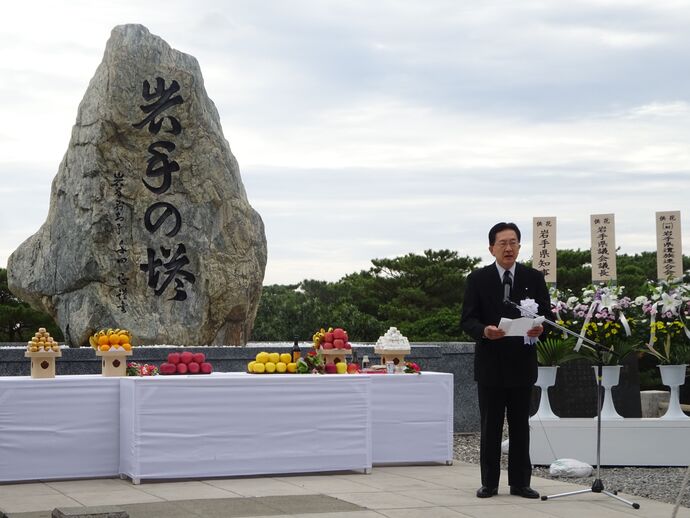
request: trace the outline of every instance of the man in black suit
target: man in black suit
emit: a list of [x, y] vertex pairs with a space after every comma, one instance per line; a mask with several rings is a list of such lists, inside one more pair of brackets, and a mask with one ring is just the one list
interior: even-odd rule
[[[475, 379], [478, 385], [478, 396], [481, 424], [480, 464], [482, 485], [476, 494], [480, 498], [490, 497], [498, 493], [503, 425], [506, 411], [509, 430], [509, 455], [508, 480], [511, 494], [529, 498], [539, 498], [539, 493], [529, 487], [532, 468], [529, 453], [529, 413], [532, 389], [537, 377], [536, 347], [523, 337], [507, 337], [498, 324], [502, 317], [514, 319], [521, 316], [520, 311], [507, 303], [508, 299], [518, 304], [525, 299], [533, 299], [538, 305], [538, 314], [548, 317], [550, 310], [550, 298], [543, 274], [537, 270], [516, 263], [520, 247], [521, 232], [514, 223], [501, 222], [493, 226], [489, 232], [489, 251], [496, 259], [495, 263], [474, 271], [468, 276], [464, 298], [461, 323], [462, 329], [476, 340], [475, 355]], [[528, 331], [527, 336], [534, 339], [543, 333], [543, 326], [538, 325]]]

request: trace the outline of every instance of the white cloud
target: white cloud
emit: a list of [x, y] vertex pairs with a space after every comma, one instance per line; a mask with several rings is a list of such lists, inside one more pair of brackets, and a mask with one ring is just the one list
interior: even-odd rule
[[589, 213], [615, 212], [622, 251], [653, 250], [653, 211], [683, 209], [689, 188], [690, 80], [683, 66], [690, 51], [690, 7], [685, 2], [636, 0], [555, 2], [549, 1], [364, 1], [174, 0], [161, 5], [121, 0], [102, 5], [81, 1], [15, 3], [5, 6], [0, 24], [0, 110], [4, 121], [0, 142], [0, 267], [18, 244], [39, 228], [47, 212], [50, 184], [66, 149], [78, 104], [101, 58], [112, 26], [129, 22], [142, 23], [176, 48], [198, 57], [209, 94], [218, 107], [224, 131], [239, 162], [248, 196], [265, 221], [269, 250], [266, 282], [295, 282], [307, 277], [332, 279], [369, 266], [369, 259], [447, 247], [488, 260], [485, 231], [496, 220], [516, 220], [528, 236], [533, 215], [557, 215], [561, 247], [589, 247]]

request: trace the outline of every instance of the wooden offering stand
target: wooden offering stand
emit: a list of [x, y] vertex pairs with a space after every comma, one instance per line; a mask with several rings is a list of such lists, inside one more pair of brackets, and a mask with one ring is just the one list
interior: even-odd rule
[[61, 351], [43, 351], [34, 352], [26, 351], [24, 356], [31, 359], [31, 377], [35, 379], [40, 379], [55, 378], [56, 372], [56, 363], [55, 358], [62, 356]]
[[379, 355], [381, 360], [381, 364], [384, 365], [389, 361], [393, 362], [396, 367], [400, 366], [401, 368], [405, 362], [405, 356], [411, 351], [407, 350], [385, 350], [374, 351]]
[[341, 362], [347, 363], [347, 357], [352, 355], [352, 349], [325, 349], [321, 347], [321, 352], [324, 358], [325, 364], [335, 364]]
[[112, 349], [108, 351], [97, 350], [96, 355], [102, 357], [102, 376], [107, 377], [122, 377], [126, 376], [127, 361], [127, 357], [133, 354], [132, 350], [128, 351], [122, 349]]

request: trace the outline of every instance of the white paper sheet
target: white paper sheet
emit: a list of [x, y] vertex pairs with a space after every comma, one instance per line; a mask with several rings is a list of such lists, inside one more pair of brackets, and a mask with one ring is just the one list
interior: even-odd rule
[[544, 317], [540, 316], [541, 317], [533, 318], [523, 317], [516, 319], [501, 318], [498, 327], [506, 332], [506, 336], [526, 336], [527, 332], [530, 329], [539, 325], [544, 321]]

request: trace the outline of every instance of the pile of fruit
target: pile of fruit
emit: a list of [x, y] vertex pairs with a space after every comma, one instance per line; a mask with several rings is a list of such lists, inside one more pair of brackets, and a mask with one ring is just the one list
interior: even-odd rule
[[89, 342], [92, 348], [105, 352], [108, 351], [131, 351], [132, 347], [132, 335], [128, 330], [120, 329], [103, 329], [89, 337]]
[[327, 350], [330, 349], [344, 349], [349, 350], [352, 348], [346, 331], [341, 328], [334, 328], [329, 327], [328, 330], [321, 329], [314, 334], [313, 337], [314, 347], [317, 349], [322, 348]]
[[248, 363], [247, 370], [249, 373], [260, 374], [271, 374], [276, 373], [280, 374], [287, 373], [297, 373], [297, 363], [293, 361], [291, 353], [261, 352], [256, 355], [255, 360]]
[[45, 328], [39, 328], [39, 329], [27, 344], [27, 352], [59, 352], [59, 346], [50, 335]]
[[211, 374], [213, 370], [212, 365], [206, 361], [205, 353], [194, 353], [187, 351], [179, 353], [175, 352], [168, 354], [167, 362], [163, 363], [159, 368], [160, 375], [176, 375], [195, 374]]

